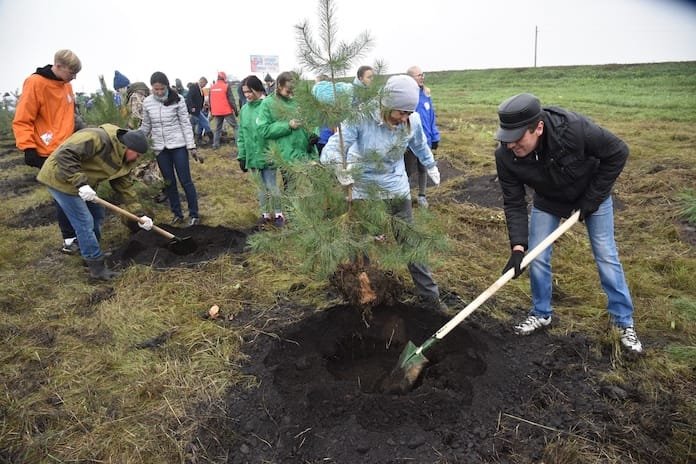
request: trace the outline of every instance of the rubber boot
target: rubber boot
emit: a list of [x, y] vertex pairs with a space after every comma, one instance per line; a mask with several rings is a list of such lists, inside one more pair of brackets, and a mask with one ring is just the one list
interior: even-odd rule
[[107, 268], [105, 262], [104, 256], [99, 258], [91, 259], [86, 258], [84, 259], [88, 266], [90, 272], [90, 276], [95, 279], [108, 281], [114, 278], [120, 274]]

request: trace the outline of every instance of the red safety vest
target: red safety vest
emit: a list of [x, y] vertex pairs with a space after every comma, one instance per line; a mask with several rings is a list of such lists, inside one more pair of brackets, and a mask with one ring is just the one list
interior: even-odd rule
[[221, 79], [218, 79], [210, 88], [210, 108], [212, 116], [225, 116], [233, 113], [233, 110], [228, 99], [228, 83]]

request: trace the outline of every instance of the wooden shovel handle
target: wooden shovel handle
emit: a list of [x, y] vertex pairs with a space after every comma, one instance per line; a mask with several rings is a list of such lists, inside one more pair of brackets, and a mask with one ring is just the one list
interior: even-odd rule
[[[514, 277], [514, 269], [510, 269], [473, 301], [468, 306], [463, 309], [436, 333], [433, 337], [440, 340], [446, 336], [449, 332], [466, 318], [470, 314], [502, 287], [506, 283]], [[526, 254], [521, 264], [521, 268], [525, 268], [526, 266], [579, 220], [580, 211], [579, 210], [574, 213], [555, 230], [541, 242]]]
[[[108, 209], [136, 222], [140, 223], [140, 218], [136, 215], [115, 205], [101, 198], [97, 197], [93, 201], [96, 203], [101, 205]], [[175, 235], [153, 224], [152, 230], [169, 239], [176, 239]]]

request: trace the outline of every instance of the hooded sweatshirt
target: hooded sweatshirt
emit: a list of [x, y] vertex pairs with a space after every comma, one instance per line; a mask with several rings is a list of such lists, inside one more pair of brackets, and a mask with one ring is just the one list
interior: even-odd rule
[[50, 64], [38, 69], [25, 80], [13, 122], [13, 131], [15, 136], [17, 148], [23, 151], [34, 147], [40, 156], [47, 157], [65, 140], [75, 131], [75, 98], [71, 84], [60, 79], [53, 73]]

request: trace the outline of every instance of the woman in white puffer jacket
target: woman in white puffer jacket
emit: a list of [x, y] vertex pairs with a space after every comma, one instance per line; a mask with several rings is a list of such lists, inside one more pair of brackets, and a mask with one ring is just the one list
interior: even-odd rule
[[165, 189], [171, 210], [174, 215], [170, 223], [174, 225], [182, 223], [184, 219], [177, 184], [177, 177], [185, 193], [188, 205], [189, 215], [188, 226], [200, 223], [199, 217], [197, 193], [191, 176], [189, 162], [189, 150], [196, 161], [203, 162], [202, 156], [197, 153], [194, 137], [185, 101], [171, 87], [167, 76], [161, 72], [154, 72], [151, 77], [152, 93], [143, 101], [143, 119], [140, 129], [147, 135], [151, 137], [153, 150], [156, 154], [159, 168], [166, 183]]

